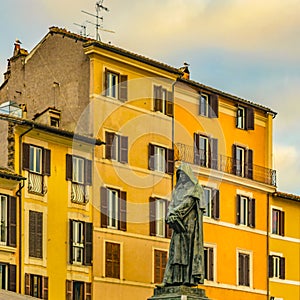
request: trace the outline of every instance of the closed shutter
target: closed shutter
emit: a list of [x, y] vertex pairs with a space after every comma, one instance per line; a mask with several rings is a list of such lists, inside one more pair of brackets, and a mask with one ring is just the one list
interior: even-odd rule
[[279, 278], [281, 279], [285, 279], [285, 259], [284, 257], [280, 257], [280, 271]]
[[8, 267], [8, 279], [9, 277], [8, 286], [8, 290], [11, 291], [16, 292], [16, 265], [9, 264]]
[[36, 212], [36, 257], [41, 258], [43, 257], [43, 214], [39, 212]]
[[126, 216], [126, 192], [122, 191], [120, 191], [119, 204], [119, 221], [118, 219], [119, 225], [118, 223], [119, 230], [126, 231], [127, 227]]
[[120, 279], [120, 244], [114, 243], [106, 242], [106, 263], [105, 270], [106, 268], [105, 276], [107, 277], [116, 278]]
[[85, 184], [88, 185], [92, 185], [92, 161], [87, 159], [85, 159], [84, 162], [84, 166], [85, 176], [84, 181], [85, 179]]
[[250, 256], [248, 255], [244, 255], [244, 285], [246, 286], [250, 286]]
[[26, 273], [25, 274], [25, 295], [30, 295], [30, 274]]
[[174, 113], [174, 108], [173, 93], [169, 91], [167, 93], [166, 111], [166, 115], [173, 117]]
[[87, 265], [92, 265], [92, 260], [93, 242], [93, 228], [92, 223], [84, 223], [84, 264]]
[[154, 146], [153, 144], [149, 144], [148, 149], [149, 154], [148, 152], [149, 159], [148, 157], [149, 168], [150, 170], [154, 170]]
[[237, 163], [236, 158], [237, 146], [235, 145], [233, 145], [232, 150], [232, 174], [236, 175], [237, 173]]
[[249, 212], [248, 220], [249, 225], [248, 223], [248, 225], [253, 228], [255, 227], [255, 199], [249, 199], [248, 204], [249, 208], [248, 206], [248, 214]]
[[218, 220], [220, 217], [220, 203], [219, 205], [220, 201], [219, 198], [220, 198], [219, 194], [219, 190], [215, 189], [213, 189], [212, 192], [213, 192], [212, 205], [212, 216], [213, 218]]
[[209, 280], [213, 281], [214, 279], [214, 257], [213, 248], [207, 248], [208, 252], [209, 260], [209, 269], [208, 280]]
[[273, 256], [271, 255], [269, 255], [268, 260], [268, 274], [271, 279], [274, 275], [273, 260]]
[[247, 168], [246, 170], [247, 174], [247, 178], [252, 179], [253, 179], [253, 150], [249, 149], [247, 151]]
[[244, 274], [243, 261], [243, 257], [241, 253], [239, 253], [238, 261], [239, 263], [238, 269], [239, 273], [239, 285], [243, 285]]
[[210, 101], [209, 110], [209, 117], [214, 118], [218, 118], [218, 95], [216, 94], [211, 94], [209, 97], [209, 103]]
[[105, 143], [106, 141], [105, 150], [105, 157], [106, 159], [110, 159], [115, 158], [112, 156], [115, 156], [115, 152], [113, 155], [113, 146], [114, 138], [115, 134], [111, 132], [105, 132]]
[[73, 281], [69, 280], [66, 280], [66, 300], [73, 300]]
[[73, 264], [74, 259], [73, 254], [73, 223], [74, 221], [70, 219], [69, 222], [69, 260], [70, 264]]
[[50, 176], [51, 174], [51, 151], [48, 149], [43, 149], [42, 156], [43, 154], [43, 160], [42, 171], [43, 175]]
[[36, 223], [35, 212], [31, 211], [29, 211], [29, 256], [34, 257], [36, 254], [36, 250], [35, 252], [36, 246], [35, 247], [36, 242]]
[[254, 109], [250, 107], [249, 106], [246, 110], [246, 129], [249, 130], [254, 130]]
[[168, 209], [170, 202], [167, 200], [165, 200], [165, 233], [166, 233], [165, 235], [167, 238], [171, 238], [172, 234], [172, 230], [169, 225], [166, 221], [166, 220], [168, 213]]
[[128, 163], [128, 137], [126, 136], [120, 136], [120, 162], [123, 163]]
[[285, 232], [285, 229], [284, 231], [285, 227], [284, 225], [285, 221], [285, 215], [284, 211], [280, 211], [279, 214], [279, 234], [282, 236], [284, 236]]
[[154, 111], [158, 111], [162, 112], [163, 108], [162, 103], [162, 86], [154, 86]]
[[199, 165], [200, 165], [200, 161], [199, 144], [199, 136], [200, 138], [199, 134], [194, 133], [194, 164]]
[[120, 81], [119, 86], [119, 99], [122, 101], [127, 101], [128, 97], [128, 76], [126, 75], [120, 75], [119, 77]]
[[214, 138], [211, 138], [210, 141], [210, 167], [213, 169], [218, 169], [218, 140]]
[[101, 196], [100, 202], [101, 220], [101, 227], [103, 228], [107, 228], [108, 222], [108, 191], [105, 187], [101, 187], [100, 192], [100, 198]]
[[47, 300], [48, 298], [48, 277], [42, 277], [42, 299]]
[[241, 196], [239, 195], [237, 195], [236, 200], [236, 224], [240, 224], [240, 208]]
[[85, 286], [85, 298], [83, 299], [87, 300], [91, 300], [92, 298], [92, 285], [91, 283], [87, 283], [86, 281]]
[[66, 154], [66, 180], [72, 181], [73, 177], [73, 168], [72, 155]]
[[172, 149], [166, 149], [165, 153], [166, 163], [167, 168], [166, 173], [170, 174], [170, 175], [174, 174], [174, 150]]
[[29, 170], [30, 162], [30, 146], [29, 144], [23, 143], [22, 160], [22, 166], [24, 170]]
[[152, 197], [150, 197], [149, 205], [150, 229], [150, 236], [156, 236], [156, 199]]
[[16, 247], [16, 234], [17, 236], [16, 227], [17, 218], [16, 207], [16, 197], [11, 196], [9, 197], [8, 198], [8, 209], [7, 213], [9, 215], [7, 216], [8, 222], [8, 238], [7, 245], [12, 247]]

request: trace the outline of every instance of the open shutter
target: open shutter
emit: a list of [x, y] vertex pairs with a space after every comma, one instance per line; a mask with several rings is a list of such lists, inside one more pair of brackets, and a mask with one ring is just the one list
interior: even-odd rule
[[271, 255], [269, 255], [268, 260], [268, 272], [269, 278], [272, 278], [274, 275], [273, 260], [273, 256]]
[[209, 280], [213, 281], [214, 279], [214, 257], [213, 248], [206, 248], [208, 249], [209, 261], [209, 269], [208, 280]]
[[93, 228], [92, 223], [84, 223], [84, 264], [87, 265], [92, 265], [92, 252], [93, 246], [92, 248], [93, 236]]
[[104, 75], [104, 92], [105, 96], [108, 96], [108, 81], [107, 79], [108, 75], [108, 71], [106, 68], [103, 77]]
[[66, 280], [66, 300], [73, 300], [73, 281], [69, 280]]
[[87, 283], [86, 281], [85, 286], [85, 298], [83, 299], [87, 300], [91, 300], [92, 298], [92, 285], [91, 283]]
[[30, 295], [30, 274], [26, 273], [25, 274], [25, 295]]
[[280, 257], [280, 271], [279, 278], [281, 279], [285, 279], [285, 259], [284, 257]]
[[242, 285], [243, 283], [244, 274], [243, 263], [243, 257], [241, 253], [239, 253], [238, 261], [239, 263], [238, 269], [239, 277], [238, 275], [239, 279], [239, 285]]
[[105, 187], [101, 187], [100, 192], [100, 197], [101, 197], [100, 201], [101, 219], [101, 227], [103, 228], [107, 228], [108, 222], [108, 194], [107, 196], [108, 191]]
[[48, 277], [42, 277], [42, 299], [43, 299], [47, 300], [48, 298]]
[[194, 164], [199, 165], [200, 165], [200, 160], [199, 143], [199, 134], [195, 133], [194, 134]]
[[213, 169], [218, 169], [218, 140], [214, 138], [211, 138], [210, 141], [210, 167]]
[[166, 149], [165, 154], [166, 162], [167, 170], [166, 168], [166, 173], [170, 174], [170, 175], [174, 174], [174, 150], [172, 149]]
[[167, 94], [166, 111], [166, 115], [173, 117], [174, 113], [174, 108], [173, 93], [170, 91], [168, 91]]
[[73, 223], [74, 221], [70, 219], [69, 222], [69, 260], [70, 264], [73, 264], [74, 257], [73, 256]]
[[128, 76], [126, 75], [120, 75], [119, 78], [120, 82], [119, 83], [119, 99], [122, 101], [127, 101], [128, 97]]
[[285, 215], [284, 211], [280, 211], [279, 214], [280, 214], [279, 217], [279, 234], [282, 236], [284, 236], [285, 232], [284, 231], [285, 225], [284, 227], [285, 219]]
[[246, 110], [246, 129], [249, 130], [254, 130], [254, 109], [250, 107], [249, 106]]
[[168, 200], [165, 200], [165, 235], [167, 238], [171, 238], [172, 234], [172, 230], [169, 225], [170, 224], [167, 224], [166, 220], [168, 212], [168, 208], [170, 203]]
[[29, 170], [30, 160], [30, 145], [26, 143], [23, 143], [22, 160], [22, 166], [24, 170]]
[[127, 227], [126, 218], [126, 192], [122, 191], [120, 191], [119, 204], [119, 221], [118, 219], [119, 225], [119, 230], [126, 231]]
[[237, 147], [238, 146], [234, 145], [232, 147], [232, 174], [236, 175], [237, 171], [237, 163], [236, 159]]
[[105, 150], [105, 158], [108, 159], [112, 159], [114, 155], [113, 152], [113, 146], [114, 138], [115, 134], [111, 132], [105, 132], [105, 143], [106, 141]]
[[148, 152], [149, 158], [148, 157], [149, 168], [150, 170], [154, 170], [154, 146], [153, 144], [149, 144], [148, 148]]
[[16, 227], [17, 218], [16, 207], [16, 197], [10, 196], [8, 199], [8, 212], [7, 210], [8, 217], [7, 215], [8, 223], [8, 238], [7, 245], [12, 247], [16, 247], [16, 234], [17, 236]]
[[248, 206], [248, 214], [249, 212], [248, 220], [249, 224], [248, 225], [253, 228], [255, 227], [255, 199], [249, 199], [248, 204], [249, 208]]
[[43, 257], [43, 213], [39, 212], [37, 212], [36, 215], [36, 257], [41, 258]]
[[158, 111], [162, 112], [162, 86], [154, 86], [154, 111]]
[[219, 205], [220, 207], [219, 201], [220, 203], [219, 196], [219, 190], [215, 189], [213, 189], [213, 193], [212, 206], [212, 216], [213, 218], [218, 220], [220, 217], [220, 210]]
[[239, 195], [237, 195], [236, 200], [236, 224], [240, 224], [240, 208], [241, 196]]
[[244, 285], [246, 286], [250, 286], [250, 256], [248, 255], [244, 255]]
[[120, 162], [123, 163], [128, 163], [128, 137], [126, 136], [120, 136]]
[[9, 277], [8, 286], [8, 290], [11, 291], [16, 292], [16, 265], [9, 264], [8, 267], [8, 279]]
[[85, 174], [84, 172], [85, 177], [84, 180], [86, 185], [91, 185], [92, 183], [92, 161], [87, 159], [85, 159], [84, 162], [84, 170]]
[[51, 174], [51, 151], [48, 149], [43, 149], [43, 158], [42, 171], [43, 175], [50, 176]]
[[72, 175], [73, 170], [71, 169], [73, 169], [72, 160], [72, 155], [66, 154], [66, 180], [72, 181], [73, 177], [73, 173]]
[[249, 149], [247, 151], [247, 178], [252, 179], [253, 177], [253, 150]]
[[150, 236], [156, 236], [156, 199], [152, 197], [150, 197], [149, 205], [150, 219]]
[[218, 95], [216, 94], [211, 94], [209, 97], [209, 117], [214, 118], [218, 118]]

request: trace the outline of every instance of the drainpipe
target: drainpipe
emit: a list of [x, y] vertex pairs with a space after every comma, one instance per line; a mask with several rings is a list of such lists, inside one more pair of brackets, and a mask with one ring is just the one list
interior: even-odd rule
[[[177, 80], [176, 80], [172, 83], [172, 87], [173, 107], [172, 126], [172, 148], [174, 155], [175, 145], [175, 112], [175, 86], [177, 82]], [[173, 191], [174, 183], [174, 175], [175, 177], [174, 173], [172, 176], [171, 183], [171, 191]], [[174, 160], [174, 170], [175, 168], [175, 158]]]
[[270, 203], [270, 198], [269, 200], [270, 195], [271, 194], [267, 193], [267, 227], [267, 240], [266, 244], [267, 252], [267, 286], [267, 300], [269, 299], [270, 293], [269, 275], [269, 241], [269, 234], [270, 212], [270, 207], [269, 209]]
[[[22, 190], [24, 186], [24, 180], [19, 184], [19, 188], [16, 194], [18, 196], [19, 200], [19, 293], [21, 293], [22, 289], [22, 215], [23, 211], [22, 200]], [[33, 124], [32, 127], [27, 130], [20, 135], [19, 138], [19, 174], [21, 174], [22, 170], [22, 159], [23, 155], [22, 150], [22, 138], [34, 128]]]

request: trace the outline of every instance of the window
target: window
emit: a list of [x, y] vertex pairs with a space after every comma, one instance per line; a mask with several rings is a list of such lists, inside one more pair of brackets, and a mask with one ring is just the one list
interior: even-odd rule
[[238, 255], [238, 285], [245, 286], [250, 286], [250, 255], [245, 253], [239, 252]]
[[200, 93], [199, 104], [199, 115], [208, 117], [213, 118], [217, 118], [218, 116], [218, 95], [214, 94], [212, 94]]
[[233, 145], [233, 164], [232, 162], [233, 174], [234, 174], [238, 176], [245, 177], [251, 179], [253, 178], [253, 151], [250, 149], [246, 149], [246, 148], [235, 145]]
[[23, 169], [29, 171], [28, 178], [28, 191], [30, 192], [44, 195], [48, 191], [44, 183], [44, 176], [50, 176], [50, 170], [51, 150], [24, 143], [23, 144]]
[[153, 198], [151, 197], [149, 202], [150, 206], [149, 211], [150, 209], [150, 235], [153, 236], [166, 237], [170, 238], [172, 233], [171, 230], [166, 222], [166, 216], [168, 208], [169, 203], [167, 200], [158, 198]]
[[272, 232], [273, 234], [277, 234], [283, 236], [284, 236], [284, 223], [285, 215], [284, 211], [278, 210], [280, 209], [274, 209], [273, 207], [272, 212]]
[[91, 265], [92, 263], [92, 223], [89, 223], [81, 221], [74, 220], [70, 220], [70, 263], [72, 264]]
[[3, 289], [12, 291], [16, 292], [16, 265], [7, 264], [3, 263], [0, 263], [0, 289]]
[[255, 228], [255, 199], [252, 199], [244, 196], [238, 195], [237, 196], [237, 213], [236, 211], [237, 219], [237, 224], [243, 225]]
[[104, 85], [105, 91], [105, 95], [108, 97], [118, 99], [122, 101], [126, 101], [128, 97], [127, 94], [127, 86], [128, 76], [126, 75], [122, 75], [118, 73], [110, 71], [106, 69], [105, 72], [105, 87]]
[[204, 216], [206, 216], [214, 219], [218, 219], [220, 218], [219, 195], [219, 190], [206, 187], [204, 187], [204, 191], [205, 209]]
[[204, 261], [205, 275], [205, 279], [210, 281], [214, 281], [214, 248], [212, 247], [204, 247]]
[[91, 300], [92, 293], [91, 290], [91, 283], [84, 282], [80, 281], [75, 281], [67, 280], [66, 283], [66, 299], [69, 300]]
[[246, 107], [238, 106], [236, 113], [236, 127], [240, 129], [250, 130], [254, 130], [254, 109], [249, 107]]
[[269, 276], [270, 278], [274, 278], [285, 279], [285, 258], [281, 256], [277, 255], [269, 255]]
[[158, 111], [164, 114], [169, 116], [173, 116], [173, 112], [174, 108], [173, 103], [173, 93], [170, 91], [169, 91], [161, 86], [156, 86], [155, 84], [154, 89], [154, 111]]
[[127, 197], [126, 192], [115, 189], [113, 189], [102, 187], [101, 190], [101, 219], [101, 227], [106, 228], [111, 228], [126, 231], [127, 227], [126, 220], [126, 199]]
[[25, 294], [28, 295], [38, 298], [43, 299], [48, 299], [48, 277], [41, 276], [39, 275], [25, 273]]
[[55, 127], [57, 127], [58, 129], [60, 121], [59, 118], [54, 117], [50, 117], [50, 126]]
[[207, 136], [194, 133], [194, 163], [201, 166], [216, 169], [218, 168], [218, 140], [214, 138], [207, 137]]
[[173, 174], [174, 172], [174, 151], [173, 149], [169, 149], [159, 146], [151, 144], [149, 144], [149, 169], [155, 171], [164, 172], [168, 174]]
[[154, 253], [154, 283], [159, 283], [163, 282], [163, 279], [166, 266], [167, 262], [167, 251], [156, 250], [155, 248]]
[[72, 182], [71, 187], [71, 201], [77, 203], [83, 204], [89, 202], [88, 186], [92, 185], [92, 161], [79, 156], [77, 156], [66, 154], [66, 180], [67, 180]]
[[105, 158], [110, 159], [118, 161], [122, 163], [128, 163], [128, 137], [126, 136], [121, 136], [111, 132], [105, 132], [105, 138], [106, 142], [105, 149]]
[[42, 258], [43, 256], [43, 213], [29, 210], [29, 256], [31, 257]]
[[120, 244], [108, 242], [106, 242], [105, 245], [105, 276], [107, 277], [120, 279]]

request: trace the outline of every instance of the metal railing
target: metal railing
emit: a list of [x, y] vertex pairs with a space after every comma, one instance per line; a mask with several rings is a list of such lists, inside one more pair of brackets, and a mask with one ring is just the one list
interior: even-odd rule
[[187, 145], [180, 143], [176, 143], [175, 148], [175, 160], [185, 162], [203, 167], [210, 168], [226, 173], [254, 180], [263, 183], [271, 185], [276, 186], [276, 171], [271, 169], [256, 165], [253, 164], [241, 163], [234, 158], [223, 155], [219, 155], [217, 161], [215, 160], [210, 163], [206, 164], [201, 163], [201, 160], [197, 159], [197, 155], [195, 155], [195, 150], [193, 146]]
[[44, 187], [44, 176], [40, 174], [28, 172], [28, 191], [32, 193], [41, 194], [39, 195], [44, 195], [47, 193], [47, 189], [45, 185]]
[[71, 195], [71, 201], [77, 203], [83, 204], [88, 202], [89, 198], [88, 197], [88, 188], [83, 184], [72, 182]]

